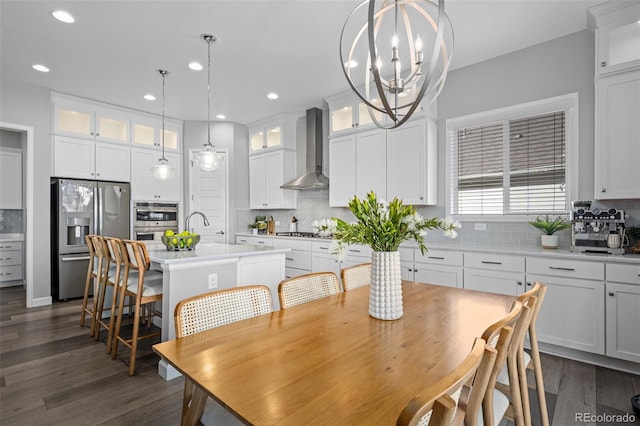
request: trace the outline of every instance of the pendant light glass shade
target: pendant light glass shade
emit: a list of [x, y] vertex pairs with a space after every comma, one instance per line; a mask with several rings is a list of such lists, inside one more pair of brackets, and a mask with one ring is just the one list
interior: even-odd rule
[[170, 166], [168, 161], [165, 157], [164, 149], [165, 129], [165, 78], [169, 73], [167, 70], [159, 69], [157, 71], [162, 77], [163, 84], [162, 89], [162, 127], [161, 134], [162, 154], [155, 165], [151, 168], [154, 179], [161, 181], [165, 181], [173, 179], [175, 172], [175, 168]]
[[[437, 98], [443, 87], [452, 57], [454, 35], [450, 20], [444, 10], [444, 0], [385, 0], [377, 2], [373, 0], [364, 0], [348, 17], [343, 27], [340, 38], [340, 62], [346, 78], [351, 88], [367, 107], [371, 120], [380, 128], [390, 129], [399, 127], [409, 119], [416, 109], [425, 108]], [[360, 73], [355, 72], [354, 63], [367, 64]]]
[[211, 142], [211, 122], [210, 118], [211, 114], [211, 43], [216, 41], [215, 36], [208, 34], [202, 34], [201, 39], [207, 44], [208, 50], [208, 82], [207, 86], [208, 94], [208, 105], [207, 128], [207, 140], [203, 145], [202, 150], [195, 154], [195, 160], [200, 170], [205, 171], [214, 171], [219, 169], [223, 156], [215, 152], [215, 148]]

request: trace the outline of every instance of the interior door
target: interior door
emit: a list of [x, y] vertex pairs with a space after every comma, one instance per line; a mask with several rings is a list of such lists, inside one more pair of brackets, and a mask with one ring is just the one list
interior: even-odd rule
[[198, 215], [194, 215], [190, 220], [190, 225], [201, 237], [200, 243], [207, 242], [228, 243], [228, 227], [227, 212], [228, 200], [227, 193], [228, 169], [227, 152], [218, 151], [223, 157], [219, 170], [209, 172], [201, 171], [195, 164], [194, 157], [195, 151], [190, 149], [189, 196], [189, 208], [185, 216], [195, 211], [200, 211], [207, 216], [210, 225], [205, 228], [202, 218]]

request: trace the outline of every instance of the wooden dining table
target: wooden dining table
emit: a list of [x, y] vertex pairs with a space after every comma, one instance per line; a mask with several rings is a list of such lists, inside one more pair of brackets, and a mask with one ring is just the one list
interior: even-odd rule
[[[475, 338], [481, 335], [485, 329], [508, 313], [515, 297], [407, 281], [403, 281], [404, 315], [399, 320], [387, 321], [374, 319], [368, 315], [368, 286], [216, 328], [153, 346], [154, 351], [184, 375], [185, 379], [195, 385], [193, 402], [210, 396], [246, 424], [263, 425], [392, 425], [409, 400], [452, 371], [469, 353]], [[196, 422], [202, 413], [202, 404], [193, 403], [183, 409], [183, 423]]]

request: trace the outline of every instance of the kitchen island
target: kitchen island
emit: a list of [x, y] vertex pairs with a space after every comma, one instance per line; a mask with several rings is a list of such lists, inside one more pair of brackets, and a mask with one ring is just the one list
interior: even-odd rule
[[[149, 255], [153, 268], [163, 271], [162, 328], [162, 341], [175, 340], [174, 311], [177, 303], [186, 298], [218, 289], [230, 288], [238, 286], [260, 284], [268, 286], [271, 290], [274, 310], [279, 310], [277, 291], [278, 283], [285, 278], [285, 253], [291, 250], [286, 248], [257, 247], [248, 245], [235, 245], [212, 243], [198, 245], [193, 251], [169, 251], [149, 245]], [[179, 377], [179, 373], [162, 360], [159, 364], [159, 374], [167, 380]]]

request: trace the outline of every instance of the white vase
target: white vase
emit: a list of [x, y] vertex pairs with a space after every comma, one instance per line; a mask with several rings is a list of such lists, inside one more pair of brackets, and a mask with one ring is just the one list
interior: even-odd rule
[[393, 252], [373, 252], [372, 257], [370, 291], [369, 300], [369, 315], [377, 319], [386, 320], [395, 320], [401, 318], [403, 314], [402, 285], [399, 251]]
[[252, 234], [254, 235], [258, 235], [258, 229], [256, 228], [252, 228]]
[[548, 249], [554, 249], [558, 247], [558, 236], [556, 235], [547, 235], [543, 234], [541, 237], [541, 244], [543, 248]]

